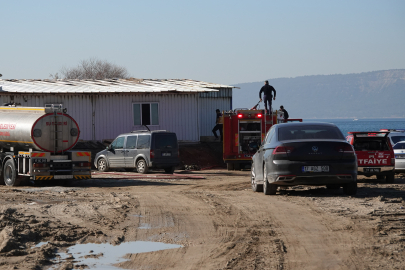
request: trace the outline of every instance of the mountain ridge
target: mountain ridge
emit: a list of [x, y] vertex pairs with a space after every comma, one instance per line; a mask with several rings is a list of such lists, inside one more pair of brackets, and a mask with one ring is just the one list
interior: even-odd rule
[[[273, 109], [278, 109], [280, 105], [284, 105], [290, 114], [290, 118], [391, 118], [395, 117], [400, 118], [405, 117], [405, 111], [403, 108], [405, 104], [405, 69], [394, 69], [392, 70], [386, 70], [346, 74], [318, 75], [311, 75], [289, 78], [283, 78], [269, 79], [269, 84], [273, 86], [277, 92], [276, 100], [273, 103]], [[264, 82], [252, 82], [235, 84], [233, 85], [239, 88], [233, 90], [233, 108], [249, 108], [256, 104], [259, 100], [259, 92]], [[263, 108], [263, 103], [260, 103], [260, 107]]]

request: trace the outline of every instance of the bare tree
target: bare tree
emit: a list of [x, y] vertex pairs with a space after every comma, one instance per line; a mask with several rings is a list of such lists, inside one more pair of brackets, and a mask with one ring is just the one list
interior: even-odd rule
[[[82, 60], [77, 67], [73, 68], [62, 68], [60, 72], [64, 79], [90, 79], [97, 80], [119, 78], [128, 78], [129, 76], [126, 68], [118, 66], [114, 64], [94, 58], [90, 58], [89, 60]], [[50, 77], [56, 78], [54, 77], [59, 78], [58, 73]]]

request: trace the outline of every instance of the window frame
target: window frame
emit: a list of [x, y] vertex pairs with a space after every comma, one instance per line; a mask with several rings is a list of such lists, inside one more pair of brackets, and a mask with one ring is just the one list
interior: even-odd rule
[[[143, 116], [142, 115], [142, 105], [147, 104], [149, 105], [150, 117], [150, 124], [146, 126], [159, 126], [160, 124], [160, 103], [158, 102], [133, 102], [132, 105], [132, 115], [133, 125], [136, 126], [142, 126], [144, 125], [142, 121]], [[135, 121], [135, 110], [134, 105], [139, 105], [139, 112], [140, 124], [136, 124]], [[154, 116], [152, 106], [152, 104], [156, 104], [157, 106], [157, 124], [153, 124]]]

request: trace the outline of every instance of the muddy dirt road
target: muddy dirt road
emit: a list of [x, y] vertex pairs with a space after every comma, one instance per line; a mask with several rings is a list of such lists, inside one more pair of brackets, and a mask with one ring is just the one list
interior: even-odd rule
[[99, 264], [97, 269], [336, 269], [405, 269], [405, 175], [397, 175], [395, 184], [385, 184], [372, 179], [359, 179], [359, 188], [357, 197], [344, 196], [342, 190], [329, 190], [323, 187], [306, 187], [300, 186], [281, 191], [275, 196], [267, 196], [250, 191], [250, 171], [227, 171], [223, 169], [191, 172], [177, 171], [174, 177], [156, 172], [146, 176], [135, 173], [102, 174], [94, 173], [92, 180], [71, 182], [68, 186], [46, 186], [0, 187], [0, 269], [85, 269], [95, 266], [82, 260], [89, 257], [99, 261], [110, 252], [73, 253], [68, 249], [78, 244], [95, 243], [107, 243], [115, 247], [133, 241], [157, 242], [181, 245], [180, 247], [150, 252], [137, 253], [129, 248], [123, 258]]

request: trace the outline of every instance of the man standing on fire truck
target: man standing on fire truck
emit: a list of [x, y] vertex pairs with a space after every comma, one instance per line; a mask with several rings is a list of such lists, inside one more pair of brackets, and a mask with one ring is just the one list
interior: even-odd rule
[[[262, 91], [263, 93], [264, 105], [266, 112], [266, 114], [272, 113], [272, 97], [274, 101], [276, 97], [276, 91], [273, 86], [269, 85], [268, 80], [267, 81], [266, 79], [265, 84], [261, 89], [259, 93], [259, 97], [261, 102], [262, 100]], [[272, 96], [272, 92], [274, 92], [274, 97]], [[269, 109], [268, 111], [267, 103], [268, 103]]]

